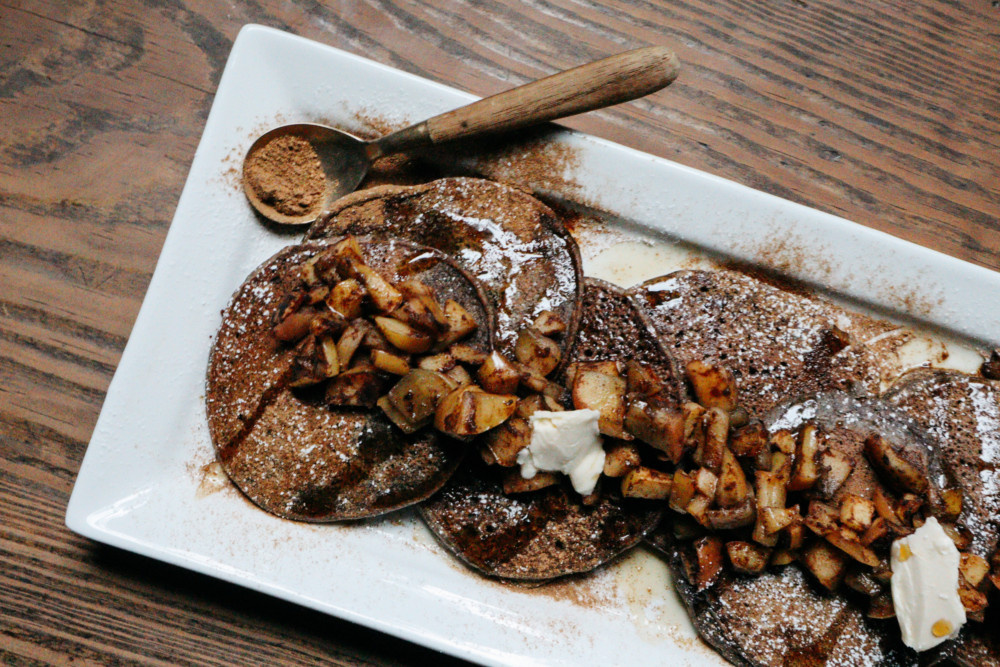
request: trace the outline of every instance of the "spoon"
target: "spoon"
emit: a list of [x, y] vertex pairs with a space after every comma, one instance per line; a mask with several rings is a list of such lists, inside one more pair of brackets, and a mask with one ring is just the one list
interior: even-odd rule
[[[670, 84], [678, 74], [679, 64], [675, 55], [669, 48], [653, 46], [629, 51], [561, 72], [480, 100], [368, 142], [343, 131], [317, 124], [291, 124], [272, 129], [257, 139], [250, 148], [243, 164], [243, 188], [252, 206], [267, 219], [280, 224], [303, 225], [311, 223], [336, 199], [353, 191], [362, 181], [372, 163], [379, 157], [488, 133], [509, 130], [604, 107], [635, 99], [656, 91]], [[248, 165], [258, 152], [276, 139], [289, 136], [303, 139], [311, 145], [319, 159], [325, 179], [321, 205], [317, 205], [300, 214], [289, 214], [275, 209], [274, 198], [257, 191], [252, 178], [248, 178]]]

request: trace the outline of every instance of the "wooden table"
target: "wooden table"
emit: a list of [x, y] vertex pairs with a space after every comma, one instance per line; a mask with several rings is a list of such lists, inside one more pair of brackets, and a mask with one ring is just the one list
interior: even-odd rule
[[673, 46], [683, 62], [683, 76], [669, 89], [643, 100], [567, 121], [567, 125], [824, 210], [991, 268], [1000, 269], [1000, 4], [995, 0], [760, 0], [570, 0], [471, 2], [444, 0], [383, 0], [218, 2], [210, 0], [0, 1], [0, 525], [0, 662], [18, 664], [389, 664], [458, 663], [424, 649], [266, 597], [79, 538], [63, 527], [64, 509], [104, 397], [151, 276], [233, 39], [244, 23], [271, 25], [482, 95], [621, 50], [653, 43]]

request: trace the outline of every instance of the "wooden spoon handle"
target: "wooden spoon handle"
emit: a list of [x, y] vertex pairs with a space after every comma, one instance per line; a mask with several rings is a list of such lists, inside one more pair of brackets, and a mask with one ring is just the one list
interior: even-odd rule
[[675, 79], [679, 70], [679, 63], [674, 52], [665, 47], [653, 46], [634, 50], [612, 56], [562, 72], [492, 96], [429, 119], [426, 123], [431, 143], [438, 143], [482, 133], [514, 129], [619, 103], [641, 97], [665, 87]]
[[653, 46], [629, 51], [571, 69], [483, 99], [390, 134], [367, 144], [366, 149], [369, 159], [414, 148], [484, 133], [514, 129], [603, 107], [638, 98], [665, 87], [678, 76], [679, 63], [674, 52], [665, 47]]

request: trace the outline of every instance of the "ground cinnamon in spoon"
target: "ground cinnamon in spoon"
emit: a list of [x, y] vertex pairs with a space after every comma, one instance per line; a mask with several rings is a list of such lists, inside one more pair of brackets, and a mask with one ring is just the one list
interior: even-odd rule
[[248, 158], [245, 169], [246, 183], [258, 198], [282, 214], [296, 217], [319, 212], [322, 205], [325, 186], [325, 176], [316, 149], [306, 140], [293, 134], [278, 137], [255, 150]]

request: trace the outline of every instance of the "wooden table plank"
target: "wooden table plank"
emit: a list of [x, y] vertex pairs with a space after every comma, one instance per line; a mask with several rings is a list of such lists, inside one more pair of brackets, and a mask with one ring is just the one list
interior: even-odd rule
[[205, 0], [79, 0], [73, 3], [0, 0], [0, 662], [18, 664], [303, 664], [382, 665], [459, 662], [298, 607], [78, 538], [62, 526], [65, 505], [107, 388], [151, 276], [233, 39], [242, 25], [252, 21], [281, 28], [482, 96], [617, 51], [660, 42], [675, 47], [685, 67], [672, 87], [641, 101], [567, 120], [567, 125], [815, 207], [991, 268], [1000, 269], [1000, 7], [992, 0], [766, 0], [750, 3], [733, 0], [501, 0], [492, 4], [454, 0], [350, 0], [321, 4], [304, 0], [222, 3]]

